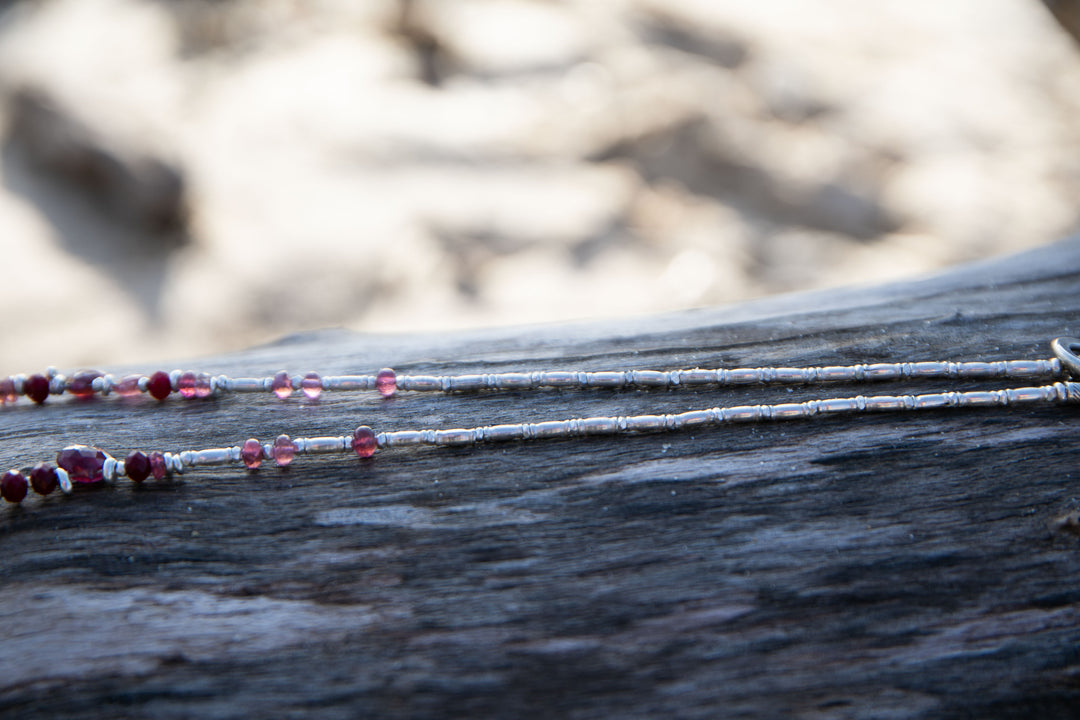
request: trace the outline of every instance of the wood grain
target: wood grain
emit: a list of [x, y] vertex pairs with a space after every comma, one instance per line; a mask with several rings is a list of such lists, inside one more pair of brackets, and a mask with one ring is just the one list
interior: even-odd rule
[[[1065, 519], [1078, 508], [1076, 407], [1039, 407], [846, 417], [734, 426], [700, 432], [384, 452], [372, 459], [302, 457], [286, 472], [201, 471], [167, 483], [96, 489], [0, 509], [0, 712], [10, 717], [660, 717], [1073, 717], [1080, 692], [1080, 548]], [[277, 371], [371, 372], [386, 364], [412, 374], [546, 369], [663, 369], [700, 366], [1047, 357], [1051, 337], [1080, 333], [1080, 240], [1072, 242], [916, 282], [772, 299], [740, 306], [618, 322], [401, 337], [321, 331], [231, 356], [186, 363], [209, 371], [248, 375]], [[71, 442], [91, 442], [118, 454], [134, 448], [169, 450], [237, 443], [251, 436], [345, 434], [362, 422], [386, 430], [595, 415], [679, 411], [732, 403], [815, 398], [823, 388], [748, 387], [721, 390], [546, 392], [442, 396], [330, 397], [316, 404], [246, 396], [196, 403], [55, 402], [0, 411], [0, 462], [26, 467]], [[888, 393], [955, 386], [926, 382], [882, 385]], [[830, 386], [837, 395], [857, 394], [866, 386]]]

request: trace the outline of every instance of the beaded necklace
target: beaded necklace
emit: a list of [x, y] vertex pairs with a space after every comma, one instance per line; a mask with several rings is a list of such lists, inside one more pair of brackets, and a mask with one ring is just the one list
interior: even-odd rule
[[252, 438], [234, 446], [172, 452], [135, 450], [120, 461], [99, 448], [85, 445], [68, 446], [57, 453], [55, 465], [42, 461], [26, 472], [14, 468], [0, 477], [0, 496], [12, 504], [22, 502], [31, 488], [41, 496], [57, 490], [70, 494], [76, 486], [110, 482], [125, 477], [139, 484], [151, 477], [158, 480], [199, 468], [223, 465], [241, 465], [253, 471], [269, 460], [280, 467], [289, 466], [297, 455], [354, 453], [361, 459], [371, 458], [378, 451], [415, 446], [462, 446], [484, 443], [682, 431], [729, 423], [792, 420], [829, 415], [962, 408], [983, 408], [1039, 403], [1080, 403], [1080, 375], [1080, 339], [1063, 337], [1052, 341], [1053, 358], [1032, 360], [901, 362], [794, 368], [778, 367], [584, 372], [562, 371], [434, 376], [397, 374], [388, 367], [373, 375], [321, 376], [315, 373], [291, 376], [286, 370], [265, 378], [238, 378], [187, 371], [126, 376], [120, 379], [98, 371], [80, 371], [68, 378], [51, 369], [44, 374], [0, 378], [0, 404], [13, 404], [23, 396], [40, 405], [51, 395], [69, 394], [79, 399], [114, 394], [130, 399], [144, 394], [163, 402], [174, 393], [185, 399], [201, 399], [229, 393], [271, 393], [284, 400], [297, 391], [312, 401], [324, 391], [359, 392], [374, 390], [386, 398], [401, 392], [444, 392], [521, 391], [543, 389], [580, 390], [591, 388], [677, 389], [710, 386], [864, 383], [925, 379], [988, 380], [1058, 379], [1048, 385], [917, 394], [828, 397], [798, 402], [713, 407], [684, 413], [589, 417], [447, 429], [427, 429], [378, 432], [363, 424], [349, 435], [301, 438], [278, 435], [271, 443]]

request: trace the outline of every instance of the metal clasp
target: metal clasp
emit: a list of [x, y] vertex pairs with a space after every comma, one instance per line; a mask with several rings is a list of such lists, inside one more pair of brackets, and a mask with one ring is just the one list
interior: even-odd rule
[[1077, 355], [1077, 351], [1080, 351], [1080, 339], [1069, 337], [1061, 337], [1054, 339], [1051, 343], [1051, 347], [1054, 354], [1059, 360], [1066, 372], [1074, 378], [1080, 380], [1080, 356]]

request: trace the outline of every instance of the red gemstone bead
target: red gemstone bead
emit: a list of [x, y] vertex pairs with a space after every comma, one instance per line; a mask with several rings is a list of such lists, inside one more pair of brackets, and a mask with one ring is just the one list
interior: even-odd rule
[[0, 496], [9, 502], [14, 503], [20, 503], [25, 497], [27, 493], [27, 481], [21, 472], [13, 470], [4, 474], [0, 481]]
[[296, 452], [296, 446], [291, 440], [288, 435], [282, 434], [275, 439], [273, 446], [273, 457], [278, 466], [288, 466], [292, 461]]
[[186, 399], [190, 399], [196, 397], [196, 374], [190, 371], [182, 373], [179, 377], [177, 384], [177, 388], [180, 395]]
[[377, 449], [377, 444], [376, 437], [372, 429], [367, 426], [360, 426], [354, 431], [352, 443], [352, 448], [359, 457], [364, 458], [372, 457]]
[[128, 375], [123, 378], [113, 386], [113, 392], [122, 397], [127, 398], [136, 396], [140, 394], [139, 383], [141, 379], [142, 375]]
[[264, 451], [261, 443], [256, 439], [252, 438], [245, 441], [241, 447], [241, 458], [246, 467], [253, 470], [258, 468], [261, 464], [264, 458]]
[[396, 391], [396, 376], [395, 371], [389, 368], [383, 368], [376, 376], [376, 387], [379, 393], [384, 397], [390, 397], [394, 395]]
[[171, 380], [169, 374], [163, 371], [157, 371], [149, 377], [146, 385], [147, 391], [153, 397], [158, 400], [164, 400], [169, 396], [172, 391]]
[[44, 375], [36, 374], [30, 376], [23, 381], [23, 391], [25, 395], [38, 404], [44, 403], [49, 394], [49, 380]]
[[282, 399], [288, 398], [292, 394], [293, 390], [290, 377], [286, 371], [279, 371], [273, 378], [271, 384], [271, 390], [276, 396]]
[[29, 477], [30, 483], [35, 493], [44, 496], [49, 494], [56, 490], [59, 484], [57, 474], [55, 468], [51, 465], [47, 463], [38, 463], [31, 471]]
[[68, 381], [67, 388], [67, 392], [76, 397], [84, 399], [94, 396], [93, 380], [102, 377], [102, 373], [97, 371], [79, 371]]
[[155, 480], [160, 480], [166, 477], [167, 473], [167, 469], [163, 453], [155, 451], [149, 454], [148, 458], [152, 475]]
[[301, 382], [301, 389], [305, 396], [314, 401], [320, 397], [322, 390], [322, 385], [320, 376], [316, 372], [312, 372], [305, 375]]
[[14, 380], [10, 377], [6, 377], [4, 378], [0, 378], [0, 404], [13, 403], [16, 401], [18, 396], [15, 390]]
[[212, 393], [212, 387], [210, 374], [200, 373], [195, 376], [194, 396], [197, 398], [208, 398]]
[[85, 484], [103, 481], [103, 466], [108, 456], [102, 451], [96, 448], [80, 445], [65, 447], [58, 453], [56, 464], [67, 472], [72, 482]]
[[125, 474], [133, 481], [137, 483], [143, 482], [151, 473], [151, 465], [150, 460], [147, 455], [139, 451], [131, 451], [124, 460]]

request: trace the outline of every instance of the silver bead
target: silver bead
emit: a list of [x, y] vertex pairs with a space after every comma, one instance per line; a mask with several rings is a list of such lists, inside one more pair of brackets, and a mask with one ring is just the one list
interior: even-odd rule
[[64, 494], [71, 494], [73, 490], [69, 475], [63, 468], [56, 468], [55, 472], [57, 476], [60, 488]]

